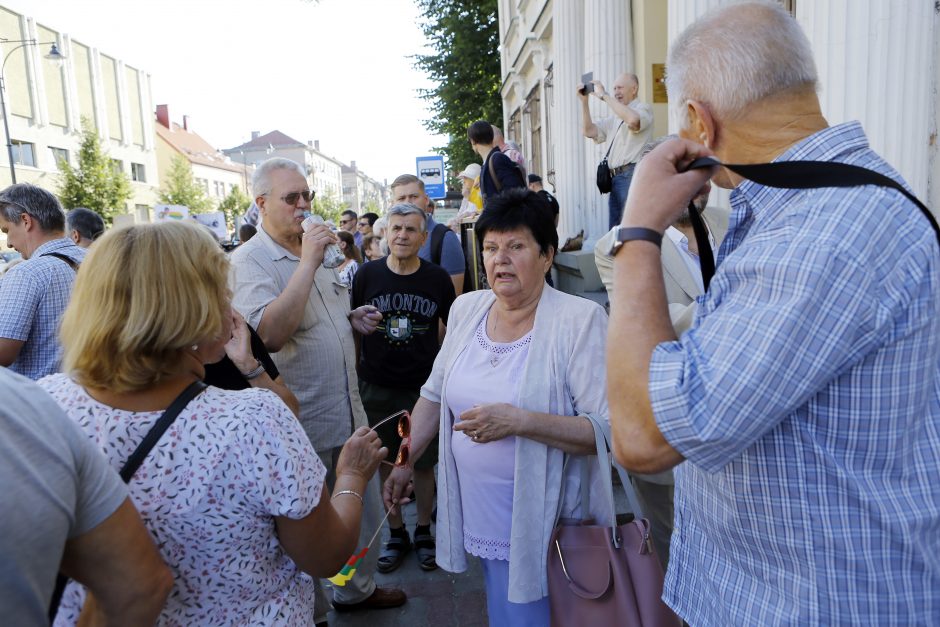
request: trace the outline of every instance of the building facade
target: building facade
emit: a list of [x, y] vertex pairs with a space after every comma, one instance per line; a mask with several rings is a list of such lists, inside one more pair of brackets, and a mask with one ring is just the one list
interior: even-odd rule
[[[603, 156], [602, 148], [582, 136], [580, 104], [575, 89], [583, 73], [590, 72], [609, 87], [619, 73], [634, 72], [639, 78], [639, 98], [653, 106], [656, 136], [677, 130], [669, 115], [663, 80], [668, 43], [699, 16], [729, 0], [500, 0], [498, 5], [501, 43], [503, 107], [507, 138], [519, 142], [528, 161], [528, 171], [542, 174], [562, 205], [559, 234], [563, 238], [584, 230], [589, 243], [606, 232], [607, 204], [594, 185], [596, 165]], [[780, 0], [803, 27], [812, 44], [819, 74], [822, 109], [831, 125], [854, 119], [862, 122], [873, 147], [897, 168], [920, 198], [936, 211], [940, 204], [940, 161], [937, 157], [937, 129], [940, 122], [940, 9], [925, 0], [899, 0], [890, 3], [877, 0]], [[590, 99], [592, 116], [606, 115], [605, 104]], [[711, 203], [726, 204], [728, 191], [715, 189]]]
[[251, 132], [251, 139], [244, 144], [221, 151], [234, 162], [251, 166], [256, 166], [269, 158], [280, 157], [290, 159], [302, 165], [307, 175], [309, 185], [318, 195], [333, 198], [340, 202], [343, 198], [343, 185], [342, 162], [321, 152], [318, 140], [303, 142], [294, 139], [279, 131], [275, 130], [263, 135], [257, 131]]
[[171, 121], [168, 105], [158, 105], [156, 109], [156, 148], [160, 187], [164, 185], [174, 158], [181, 156], [189, 162], [194, 180], [202, 186], [207, 196], [216, 206], [236, 188], [239, 188], [250, 198], [249, 183], [254, 166], [234, 162], [191, 129], [188, 116], [183, 116], [183, 125]]
[[342, 168], [343, 182], [343, 199], [347, 206], [359, 215], [370, 211], [381, 214], [387, 207], [388, 190], [386, 185], [371, 178], [358, 169], [354, 159], [349, 165]]
[[[0, 43], [0, 51], [4, 56], [3, 78], [16, 181], [33, 183], [54, 192], [59, 184], [59, 160], [64, 160], [76, 167], [81, 138], [81, 121], [85, 117], [97, 131], [110, 158], [131, 180], [132, 196], [122, 210], [144, 214], [156, 202], [157, 172], [150, 80], [149, 74], [97, 49], [92, 44], [73, 39], [69, 35], [0, 6], [0, 37], [9, 41]], [[0, 152], [0, 188], [11, 183], [10, 162], [7, 149]], [[64, 64], [58, 65], [45, 58], [53, 41], [65, 58]], [[19, 40], [30, 40], [38, 43], [17, 48]]]

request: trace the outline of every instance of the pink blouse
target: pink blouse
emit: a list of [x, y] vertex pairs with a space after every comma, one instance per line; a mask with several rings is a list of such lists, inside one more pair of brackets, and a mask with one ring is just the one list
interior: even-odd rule
[[[452, 438], [452, 451], [457, 468], [463, 516], [464, 549], [470, 554], [487, 559], [509, 560], [515, 463], [515, 436], [487, 443], [476, 443], [462, 431], [454, 431]], [[528, 354], [531, 333], [511, 343], [499, 343], [491, 341], [486, 333], [487, 314], [482, 320], [466, 350], [458, 357], [451, 371], [447, 404], [455, 423], [460, 421], [460, 414], [476, 405], [487, 403], [506, 403], [518, 406], [521, 377]]]

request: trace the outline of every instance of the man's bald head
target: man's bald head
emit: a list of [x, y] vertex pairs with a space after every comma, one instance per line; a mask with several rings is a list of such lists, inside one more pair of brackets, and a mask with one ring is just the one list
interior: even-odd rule
[[682, 129], [689, 125], [688, 104], [692, 100], [707, 104], [712, 114], [721, 120], [730, 120], [746, 112], [751, 105], [765, 98], [791, 91], [816, 89], [817, 75], [809, 41], [797, 23], [778, 2], [767, 0], [742, 2], [721, 7], [706, 14], [687, 28], [671, 46], [668, 57], [666, 82], [670, 101]]
[[624, 104], [628, 104], [637, 97], [638, 91], [638, 79], [636, 75], [631, 73], [623, 73], [617, 77], [612, 87], [612, 92], [615, 99]]

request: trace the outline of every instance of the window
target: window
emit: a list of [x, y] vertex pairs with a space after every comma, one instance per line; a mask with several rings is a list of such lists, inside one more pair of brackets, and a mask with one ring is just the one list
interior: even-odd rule
[[145, 165], [131, 162], [131, 177], [133, 181], [145, 183], [146, 179]]
[[20, 141], [18, 140], [11, 140], [13, 155], [13, 163], [21, 165], [36, 167], [34, 144]]
[[111, 159], [112, 170], [116, 173], [123, 173], [123, 161], [119, 159]]
[[61, 163], [63, 162], [67, 164], [69, 163], [69, 155], [68, 150], [54, 147], [50, 147], [49, 149], [54, 163], [58, 169], [61, 169]]
[[542, 151], [540, 94], [539, 92], [540, 86], [537, 84], [531, 91], [526, 101], [524, 111], [527, 119], [529, 131], [529, 138], [528, 171], [533, 173], [544, 174], [542, 170], [541, 155]]

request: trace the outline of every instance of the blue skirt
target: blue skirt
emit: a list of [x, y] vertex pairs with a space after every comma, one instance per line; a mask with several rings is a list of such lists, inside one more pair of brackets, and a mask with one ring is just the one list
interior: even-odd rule
[[509, 562], [504, 560], [481, 559], [486, 589], [488, 615], [490, 627], [548, 627], [550, 623], [550, 608], [547, 596], [537, 601], [526, 603], [515, 603], [508, 601], [509, 575]]

